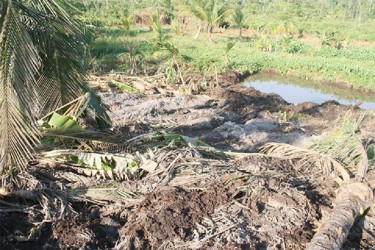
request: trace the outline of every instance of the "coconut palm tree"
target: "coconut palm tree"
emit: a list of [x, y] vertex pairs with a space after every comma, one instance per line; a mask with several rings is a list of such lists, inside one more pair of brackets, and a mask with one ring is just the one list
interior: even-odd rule
[[[12, 177], [18, 172], [25, 169], [28, 161], [32, 158], [33, 150], [39, 143], [40, 135], [36, 120], [57, 107], [63, 105], [87, 92], [91, 92], [87, 85], [84, 73], [83, 60], [84, 51], [83, 34], [78, 23], [69, 16], [65, 9], [70, 7], [65, 1], [55, 0], [0, 0], [1, 11], [0, 22], [0, 143], [0, 177]], [[110, 119], [106, 113], [106, 107], [95, 94], [91, 93], [90, 108], [96, 112], [98, 120], [108, 123]]]
[[237, 28], [239, 28], [239, 35], [241, 39], [242, 37], [242, 29], [244, 25], [245, 20], [245, 16], [241, 8], [236, 8], [233, 16], [233, 20]]
[[357, 216], [362, 214], [372, 206], [374, 202], [373, 197], [373, 191], [366, 181], [366, 174], [369, 166], [369, 162], [366, 151], [362, 144], [362, 141], [356, 133], [365, 116], [361, 117], [353, 123], [350, 120], [350, 116], [346, 115], [340, 123], [340, 125], [335, 127], [331, 134], [314, 143], [310, 148], [306, 149], [284, 144], [278, 144], [274, 143], [265, 145], [263, 151], [268, 154], [285, 159], [297, 159], [304, 167], [308, 166], [312, 166], [323, 171], [328, 174], [332, 174], [336, 175], [340, 188], [338, 189], [333, 209], [328, 218], [324, 218], [324, 222], [306, 248], [310, 250], [323, 249], [341, 249]]
[[200, 21], [198, 30], [194, 38], [195, 40], [199, 37], [201, 30], [204, 24], [208, 25], [207, 26], [207, 31], [209, 35], [209, 39], [211, 41], [213, 28], [219, 24], [227, 15], [229, 15], [232, 10], [227, 6], [224, 5], [220, 7], [217, 0], [191, 0], [187, 2], [187, 8], [190, 13]]

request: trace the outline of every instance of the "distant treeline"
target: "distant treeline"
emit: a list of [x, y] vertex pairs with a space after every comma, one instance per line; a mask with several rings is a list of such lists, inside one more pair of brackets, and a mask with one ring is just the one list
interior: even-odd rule
[[[288, 0], [218, 0], [217, 2], [222, 5], [228, 5], [234, 8], [239, 7], [243, 8], [246, 12], [254, 14], [271, 15], [285, 15], [286, 13], [292, 16], [303, 18], [321, 19], [325, 18], [345, 20], [355, 20], [360, 23], [369, 19], [375, 19], [375, 0]], [[92, 9], [98, 10], [111, 9], [113, 14], [130, 14], [127, 12], [153, 7], [156, 9], [167, 11], [173, 11], [178, 5], [185, 4], [191, 0], [67, 0], [81, 10], [86, 11]], [[207, 2], [211, 0], [202, 0], [196, 2]]]

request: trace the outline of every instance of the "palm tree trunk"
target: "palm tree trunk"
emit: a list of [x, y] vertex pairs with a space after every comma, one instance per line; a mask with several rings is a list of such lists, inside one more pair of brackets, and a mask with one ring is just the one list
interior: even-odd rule
[[239, 35], [241, 39], [242, 37], [242, 25], [239, 30]]
[[197, 32], [194, 38], [194, 39], [198, 39], [199, 36], [201, 32], [202, 26], [202, 22], [200, 22], [199, 25], [198, 31]]
[[209, 41], [211, 42], [212, 41], [212, 37], [213, 27], [212, 25], [208, 25], [208, 29], [207, 29], [209, 36]]
[[371, 205], [369, 202], [372, 198], [373, 195], [372, 190], [367, 184], [360, 182], [351, 182], [351, 183], [344, 185], [339, 189], [335, 204], [337, 204], [331, 213], [329, 219], [322, 224], [319, 230], [314, 236], [310, 243], [306, 246], [306, 250], [340, 249], [344, 243], [355, 220], [360, 211], [362, 213]]

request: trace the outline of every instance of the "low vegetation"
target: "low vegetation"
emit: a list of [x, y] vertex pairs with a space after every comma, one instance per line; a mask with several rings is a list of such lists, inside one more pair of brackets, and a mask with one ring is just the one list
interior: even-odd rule
[[[323, 46], [319, 48], [314, 47], [307, 43], [293, 38], [275, 38], [263, 35], [258, 37], [253, 37], [248, 40], [242, 40], [227, 38], [214, 38], [213, 43], [203, 39], [195, 41], [188, 35], [183, 36], [174, 34], [165, 28], [171, 38], [170, 40], [185, 59], [185, 63], [195, 70], [205, 72], [214, 65], [220, 72], [229, 69], [234, 69], [241, 72], [248, 71], [253, 73], [262, 70], [272, 70], [281, 73], [319, 81], [325, 80], [350, 84], [358, 88], [366, 88], [375, 89], [375, 74], [373, 70], [375, 66], [375, 48], [361, 48], [357, 47], [340, 49]], [[155, 63], [163, 61], [160, 55], [155, 53], [155, 46], [151, 41], [156, 35], [143, 29], [134, 29], [132, 37], [122, 32], [118, 27], [111, 31], [115, 36], [102, 36], [97, 40], [93, 41], [91, 55], [95, 60], [94, 68], [101, 71], [116, 70], [131, 72], [129, 61], [122, 55], [130, 53], [123, 41], [130, 40], [137, 44], [138, 50], [142, 46], [142, 55], [138, 60], [145, 70], [150, 67], [155, 67]], [[228, 43], [235, 43], [231, 51], [226, 51]]]
[[[271, 1], [267, 4], [251, 3], [238, 6], [230, 3], [226, 7], [218, 1], [184, 1], [176, 3], [172, 1], [155, 1], [148, 6], [144, 0], [136, 4], [128, 4], [128, 8], [120, 7], [119, 1], [109, 1], [108, 4], [93, 4], [77, 5], [83, 12], [81, 20], [91, 25], [91, 32], [96, 35], [91, 42], [91, 68], [96, 71], [118, 70], [133, 73], [134, 60], [125, 55], [135, 54], [126, 44], [132, 43], [137, 52], [137, 60], [144, 72], [151, 67], [155, 67], [164, 60], [155, 51], [154, 39], [157, 35], [153, 32], [152, 15], [158, 15], [164, 33], [168, 34], [170, 40], [183, 58], [186, 66], [192, 70], [206, 71], [214, 65], [219, 72], [231, 69], [242, 71], [257, 72], [261, 70], [270, 70], [307, 79], [345, 83], [358, 88], [375, 89], [375, 77], [373, 69], [375, 64], [375, 45], [363, 47], [362, 43], [366, 42], [370, 44], [375, 40], [371, 37], [373, 24], [373, 2], [363, 1], [361, 6], [336, 6], [330, 2], [311, 4], [284, 3], [283, 1]], [[332, 20], [331, 12], [324, 12], [328, 6], [334, 12], [341, 22]], [[226, 51], [227, 44], [235, 44], [230, 51]], [[113, 12], [119, 18], [113, 21]], [[347, 29], [352, 29], [356, 32], [346, 33]], [[147, 5], [148, 9], [142, 9], [142, 4]], [[275, 8], [282, 10], [274, 14]], [[201, 31], [205, 32], [197, 41]], [[369, 7], [369, 11], [364, 11], [364, 7]], [[99, 24], [91, 20], [101, 20]], [[91, 13], [98, 15], [94, 19]], [[196, 34], [196, 24], [199, 30]]]

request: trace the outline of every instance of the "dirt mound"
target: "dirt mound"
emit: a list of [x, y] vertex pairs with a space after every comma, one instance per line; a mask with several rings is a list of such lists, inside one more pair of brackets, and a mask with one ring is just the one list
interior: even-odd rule
[[228, 202], [228, 195], [223, 188], [217, 187], [204, 192], [194, 191], [189, 192], [180, 188], [165, 187], [148, 195], [144, 201], [140, 204], [140, 208], [132, 212], [127, 223], [121, 232], [122, 237], [130, 236], [134, 240], [136, 249], [147, 248], [154, 248], [163, 244], [166, 240], [171, 241], [177, 240], [182, 241], [188, 241], [192, 239], [194, 235], [194, 231], [195, 223], [201, 221], [203, 217], [207, 216], [212, 213], [217, 206]]
[[[202, 183], [200, 190], [171, 187], [162, 187], [148, 195], [140, 205], [130, 213], [127, 221], [120, 232], [121, 239], [117, 247], [121, 249], [125, 245], [130, 249], [156, 249], [160, 248], [177, 249], [264, 249], [270, 248], [303, 249], [305, 244], [310, 240], [313, 234], [314, 223], [321, 218], [321, 209], [329, 210], [327, 203], [334, 194], [329, 182], [316, 190], [310, 179], [297, 178], [301, 173], [292, 170], [288, 164], [284, 162], [271, 166], [272, 163], [259, 159], [255, 160], [250, 158], [238, 163], [238, 169], [244, 174], [238, 179], [225, 175], [210, 181]], [[271, 172], [267, 174], [260, 174], [266, 169]]]
[[[250, 75], [250, 72], [245, 72], [241, 73], [234, 70], [228, 69], [228, 70], [223, 72], [218, 75], [218, 77], [217, 81], [218, 81], [220, 86], [223, 87], [227, 87], [241, 82], [247, 77]], [[217, 79], [212, 78], [211, 81], [215, 81]]]

